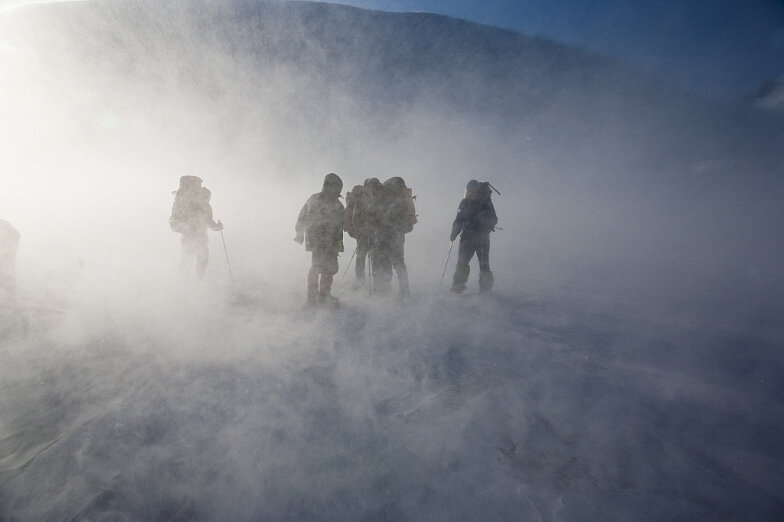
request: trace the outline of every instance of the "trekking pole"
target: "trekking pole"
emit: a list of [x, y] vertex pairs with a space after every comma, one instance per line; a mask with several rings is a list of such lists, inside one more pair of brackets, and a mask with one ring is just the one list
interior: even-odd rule
[[230, 263], [224, 236], [223, 231], [221, 228], [220, 232], [225, 255], [229, 272], [230, 278], [231, 281], [234, 282], [233, 275]]
[[357, 246], [352, 254], [351, 258], [350, 258], [345, 271], [342, 278], [345, 279], [345, 277], [350, 267], [351, 263], [355, 256], [358, 249], [358, 244], [357, 242]]
[[373, 261], [374, 257], [372, 254], [373, 250], [369, 248], [369, 254], [367, 259], [368, 271], [368, 296], [372, 295], [373, 291], [373, 279], [372, 275], [373, 271]]
[[452, 240], [450, 244], [450, 248], [449, 249], [447, 258], [440, 283], [439, 285], [438, 294], [436, 295], [440, 296], [441, 294], [441, 290], [443, 282], [447, 268], [449, 259], [450, 258], [452, 249], [454, 244], [454, 240]]

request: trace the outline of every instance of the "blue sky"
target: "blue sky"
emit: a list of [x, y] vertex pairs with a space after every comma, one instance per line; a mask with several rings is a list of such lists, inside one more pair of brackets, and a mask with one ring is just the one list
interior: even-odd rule
[[582, 46], [601, 53], [622, 58], [648, 71], [671, 78], [682, 87], [715, 98], [738, 98], [752, 94], [762, 82], [784, 73], [784, 0], [396, 0], [347, 0], [334, 2], [379, 10], [434, 12], [545, 37], [558, 41]]

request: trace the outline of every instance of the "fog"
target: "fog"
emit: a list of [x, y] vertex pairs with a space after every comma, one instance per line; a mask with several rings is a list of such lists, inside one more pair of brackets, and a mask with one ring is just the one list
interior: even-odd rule
[[[308, 3], [97, 1], [24, 6], [0, 11], [0, 215], [22, 233], [16, 265], [16, 306], [4, 306], [0, 343], [0, 518], [12, 520], [323, 520], [480, 520], [777, 519], [784, 511], [781, 389], [782, 178], [784, 125], [779, 114], [697, 100], [629, 67], [579, 49], [435, 16], [375, 13], [333, 5]], [[408, 305], [351, 290], [355, 241], [346, 236], [334, 287], [341, 310], [303, 311], [310, 254], [292, 240], [297, 212], [330, 171], [342, 176], [345, 192], [368, 177], [402, 176], [414, 191], [419, 222], [405, 242], [413, 299]], [[444, 273], [454, 212], [470, 178], [493, 182], [500, 229], [492, 235], [493, 295], [476, 295], [478, 267], [473, 261], [467, 296], [448, 295], [456, 248]], [[179, 237], [167, 224], [181, 175], [201, 176], [224, 234], [210, 232], [210, 262], [203, 280], [179, 274]]]

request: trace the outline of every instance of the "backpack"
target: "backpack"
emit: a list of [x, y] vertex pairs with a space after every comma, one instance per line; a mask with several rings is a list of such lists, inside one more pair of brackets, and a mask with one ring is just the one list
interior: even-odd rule
[[412, 195], [412, 189], [406, 186], [404, 180], [399, 177], [394, 177], [385, 181], [383, 184], [384, 193], [389, 200], [402, 202], [405, 209], [405, 216], [403, 226], [403, 232], [408, 233], [412, 231], [414, 226], [418, 221], [414, 202], [415, 196]]
[[406, 215], [408, 232], [412, 231], [414, 226], [418, 221], [414, 201], [416, 196], [412, 196], [412, 189], [406, 186], [405, 191], [404, 201], [406, 206]]
[[353, 189], [346, 194], [346, 205], [344, 211], [344, 220], [343, 224], [344, 230], [348, 233], [350, 237], [355, 238], [354, 213], [357, 203], [361, 199], [364, 190], [362, 185], [355, 185]]
[[491, 186], [489, 182], [480, 182], [479, 185], [477, 194], [478, 200], [481, 203], [487, 201], [491, 199], [492, 191]]
[[178, 190], [172, 192], [175, 197], [173, 204], [172, 211], [169, 221], [171, 229], [175, 232], [179, 233], [183, 233], [187, 227], [191, 209], [193, 205], [192, 203], [195, 198], [202, 189], [201, 185], [202, 179], [196, 176], [181, 176]]

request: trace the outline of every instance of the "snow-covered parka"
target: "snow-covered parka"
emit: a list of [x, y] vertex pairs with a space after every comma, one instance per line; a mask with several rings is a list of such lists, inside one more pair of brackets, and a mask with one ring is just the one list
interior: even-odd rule
[[354, 203], [351, 214], [351, 227], [353, 232], [353, 236], [359, 240], [366, 240], [373, 235], [378, 227], [379, 217], [377, 208], [381, 197], [382, 185], [380, 181], [376, 178], [367, 178], [364, 183], [358, 197]]
[[214, 221], [213, 210], [210, 204], [211, 191], [204, 187], [197, 187], [175, 192], [176, 196], [170, 221], [173, 230], [187, 236], [206, 236], [208, 228], [215, 231], [221, 230], [222, 226]]
[[389, 237], [410, 233], [417, 222], [417, 217], [410, 188], [406, 186], [404, 180], [399, 177], [393, 177], [384, 182], [382, 191], [376, 203], [376, 228], [375, 235], [379, 237]]
[[304, 235], [306, 251], [321, 251], [331, 249], [342, 252], [344, 206], [339, 199], [342, 188], [342, 182], [336, 174], [329, 174], [325, 179], [322, 191], [311, 196], [306, 202], [299, 213], [295, 228], [297, 236]]

